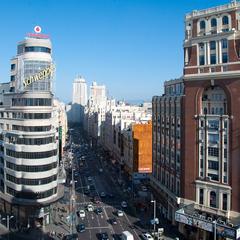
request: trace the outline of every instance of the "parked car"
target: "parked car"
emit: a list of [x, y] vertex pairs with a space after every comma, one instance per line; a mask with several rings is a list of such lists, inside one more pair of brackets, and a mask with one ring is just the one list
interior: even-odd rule
[[92, 204], [88, 204], [87, 209], [89, 212], [95, 211], [94, 210], [94, 208]]
[[95, 213], [99, 215], [102, 214], [103, 211], [102, 208], [98, 207], [100, 208], [96, 208], [95, 212], [97, 212]]
[[113, 225], [117, 225], [117, 221], [116, 218], [112, 218], [111, 220], [110, 218], [110, 223]]
[[98, 239], [101, 240], [109, 240], [108, 233], [107, 232], [103, 232], [98, 234]]
[[154, 238], [148, 233], [144, 233], [141, 235], [143, 240], [154, 240]]
[[81, 223], [83, 224], [78, 224], [76, 227], [77, 232], [81, 233], [85, 231], [85, 224]]
[[118, 210], [117, 213], [118, 218], [119, 217], [123, 216], [123, 211], [122, 210]]
[[127, 208], [127, 202], [126, 201], [122, 201], [121, 204], [121, 205], [123, 208]]
[[85, 216], [85, 212], [82, 208], [80, 211], [79, 209], [79, 217], [84, 218], [85, 218], [86, 214]]
[[100, 195], [102, 197], [106, 197], [106, 193], [105, 192], [101, 192]]

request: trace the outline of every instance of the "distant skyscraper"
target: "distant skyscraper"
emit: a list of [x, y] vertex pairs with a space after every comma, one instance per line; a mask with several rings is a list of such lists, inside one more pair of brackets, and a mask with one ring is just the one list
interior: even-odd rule
[[79, 104], [83, 106], [85, 106], [87, 103], [87, 85], [85, 79], [81, 77], [78, 77], [74, 80], [73, 85], [73, 93], [72, 104]]
[[83, 119], [84, 106], [86, 106], [87, 102], [87, 85], [85, 79], [81, 77], [78, 77], [74, 80], [73, 85], [73, 92], [72, 105], [71, 114], [72, 114], [71, 118], [72, 122], [77, 123], [82, 123]]
[[91, 87], [90, 85], [90, 106], [105, 105], [106, 105], [107, 96], [106, 95], [106, 89], [105, 85], [98, 85], [96, 84], [98, 83], [94, 82], [93, 82]]

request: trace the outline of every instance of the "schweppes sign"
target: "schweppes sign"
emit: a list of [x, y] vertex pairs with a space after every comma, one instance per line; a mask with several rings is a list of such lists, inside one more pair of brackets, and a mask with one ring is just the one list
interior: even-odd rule
[[32, 76], [30, 76], [25, 79], [24, 79], [23, 83], [24, 87], [26, 87], [33, 83], [34, 82], [44, 79], [50, 76], [54, 76], [53, 75], [55, 69], [54, 65], [50, 65], [50, 66], [42, 70], [36, 74]]

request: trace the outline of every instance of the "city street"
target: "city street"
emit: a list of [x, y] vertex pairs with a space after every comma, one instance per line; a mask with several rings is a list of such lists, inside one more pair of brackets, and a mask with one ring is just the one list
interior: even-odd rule
[[[105, 159], [101, 156], [100, 152], [96, 152], [87, 144], [82, 142], [80, 146], [74, 148], [73, 160], [75, 164], [74, 169], [74, 175], [76, 195], [76, 211], [83, 210], [85, 211], [85, 217], [77, 217], [76, 221], [78, 225], [84, 223], [86, 230], [78, 235], [82, 239], [98, 239], [99, 233], [106, 232], [108, 233], [109, 239], [118, 239], [118, 237], [122, 232], [127, 230], [133, 234], [135, 239], [140, 239], [141, 230], [137, 226], [138, 219], [130, 214], [129, 206], [123, 209], [121, 206], [122, 201], [126, 201], [129, 205], [128, 199], [125, 199], [121, 193], [117, 189], [119, 188], [113, 180], [116, 175], [113, 175]], [[103, 213], [97, 214], [96, 211], [88, 212], [86, 208], [88, 204], [92, 204], [95, 209], [100, 207]], [[76, 134], [73, 135], [73, 141], [76, 145], [79, 136]], [[117, 210], [123, 210], [123, 216], [117, 217]], [[94, 198], [100, 201], [99, 203], [93, 202]], [[111, 221], [114, 217], [116, 221], [114, 225]]]

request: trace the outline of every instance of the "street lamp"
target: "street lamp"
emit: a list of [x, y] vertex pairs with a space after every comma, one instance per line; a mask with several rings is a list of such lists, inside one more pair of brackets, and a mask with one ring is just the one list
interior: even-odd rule
[[156, 223], [156, 200], [151, 200], [151, 203], [153, 203], [154, 211], [154, 217], [153, 221], [154, 229], [154, 233], [155, 235]]
[[217, 230], [216, 226], [217, 222], [216, 220], [213, 221], [214, 225], [214, 240], [218, 239], [216, 238], [217, 236]]

